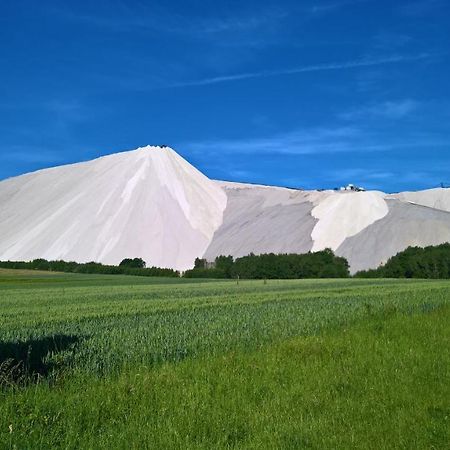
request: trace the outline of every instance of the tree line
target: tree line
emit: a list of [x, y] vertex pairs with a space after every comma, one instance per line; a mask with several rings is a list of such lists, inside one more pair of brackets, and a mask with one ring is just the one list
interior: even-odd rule
[[71, 261], [67, 262], [62, 260], [52, 261], [48, 261], [44, 259], [36, 259], [30, 262], [16, 261], [0, 261], [0, 268], [19, 269], [49, 271], [73, 273], [94, 274], [130, 275], [154, 277], [180, 277], [179, 272], [172, 269], [155, 267], [151, 267], [147, 268], [144, 261], [139, 258], [132, 259], [128, 258], [122, 261], [119, 266], [111, 265], [105, 265], [97, 262], [79, 263]]
[[[257, 255], [253, 254], [235, 259], [231, 256], [218, 256], [212, 264], [204, 259], [197, 258], [193, 269], [185, 271], [182, 277], [189, 278], [200, 278], [223, 279], [237, 278], [248, 279], [287, 279], [310, 278], [344, 278], [349, 277], [349, 264], [345, 258], [336, 256], [330, 248], [318, 252], [302, 254], [265, 254]], [[419, 278], [450, 279], [450, 243], [440, 245], [425, 247], [410, 247], [389, 259], [386, 264], [374, 269], [358, 272], [353, 276], [359, 278]], [[96, 262], [80, 263], [62, 261], [48, 261], [44, 259], [36, 259], [30, 262], [14, 261], [0, 261], [0, 268], [21, 269], [92, 274], [114, 274], [163, 277], [180, 277], [180, 273], [172, 269], [155, 267], [147, 268], [145, 262], [140, 258], [126, 258], [118, 266], [101, 264]]]
[[218, 256], [211, 267], [206, 260], [197, 258], [194, 269], [185, 272], [183, 277], [192, 278], [232, 278], [253, 279], [285, 279], [308, 278], [342, 278], [349, 277], [349, 266], [346, 259], [335, 255], [332, 250], [327, 249], [318, 252], [302, 254], [263, 254], [259, 255], [251, 254], [247, 256], [235, 259], [231, 256]]
[[392, 257], [383, 265], [376, 269], [369, 270], [356, 273], [354, 277], [367, 278], [411, 278], [434, 279], [446, 279], [450, 278], [450, 242], [435, 246], [429, 246], [424, 248], [418, 247], [409, 247], [405, 250]]

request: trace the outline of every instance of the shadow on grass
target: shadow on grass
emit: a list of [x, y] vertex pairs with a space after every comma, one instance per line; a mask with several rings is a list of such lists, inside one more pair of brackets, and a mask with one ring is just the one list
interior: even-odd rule
[[25, 341], [9, 342], [0, 342], [0, 387], [32, 383], [48, 377], [57, 370], [61, 369], [68, 365], [73, 354], [76, 346], [80, 339], [76, 336], [66, 335], [55, 335], [37, 339]]

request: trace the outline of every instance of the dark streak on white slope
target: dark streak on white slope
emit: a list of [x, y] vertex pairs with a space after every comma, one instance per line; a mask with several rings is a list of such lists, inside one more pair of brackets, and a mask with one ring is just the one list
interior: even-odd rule
[[223, 224], [216, 232], [211, 243], [204, 256], [207, 260], [214, 260], [216, 256], [230, 254], [236, 257], [244, 256], [250, 253], [305, 253], [311, 250], [313, 245], [311, 234], [317, 220], [310, 215], [314, 205], [309, 201], [307, 192], [276, 188], [251, 186], [239, 188], [226, 188], [228, 203], [224, 215]]

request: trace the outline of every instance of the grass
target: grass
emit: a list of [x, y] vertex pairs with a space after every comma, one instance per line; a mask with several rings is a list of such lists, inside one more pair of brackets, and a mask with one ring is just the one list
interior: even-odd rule
[[116, 276], [49, 275], [44, 282], [35, 282], [42, 274], [0, 273], [0, 349], [14, 360], [25, 360], [12, 374], [4, 370], [0, 399], [0, 447], [7, 448], [312, 448], [445, 448], [450, 440], [449, 340], [450, 286], [446, 281], [374, 280], [323, 280], [261, 281], [189, 283]]
[[[81, 274], [32, 270], [6, 269], [0, 268], [0, 289], [15, 289], [28, 287], [43, 288], [63, 287], [112, 286], [121, 285], [132, 286], [136, 285], [179, 284], [189, 284], [194, 281], [182, 278], [162, 277], [148, 277], [125, 275]], [[197, 280], [197, 284], [212, 281], [205, 279]]]

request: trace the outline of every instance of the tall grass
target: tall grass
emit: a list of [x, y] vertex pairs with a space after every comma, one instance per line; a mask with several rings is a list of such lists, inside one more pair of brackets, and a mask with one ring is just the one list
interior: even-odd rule
[[[438, 448], [448, 436], [448, 364], [450, 284], [444, 281], [344, 280], [258, 281], [161, 284], [162, 279], [144, 283], [131, 277], [53, 276], [37, 283], [25, 273], [17, 277], [0, 273], [0, 333], [0, 363], [4, 364], [3, 384], [0, 393], [0, 441], [5, 447], [36, 448], [417, 448], [421, 446]], [[5, 375], [13, 362], [20, 376]]]

